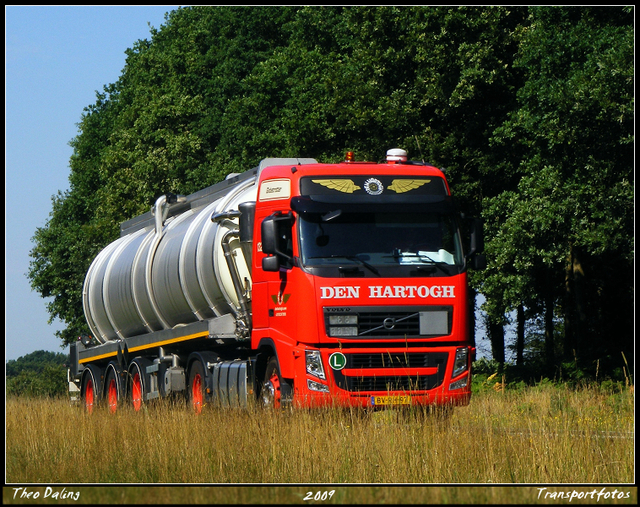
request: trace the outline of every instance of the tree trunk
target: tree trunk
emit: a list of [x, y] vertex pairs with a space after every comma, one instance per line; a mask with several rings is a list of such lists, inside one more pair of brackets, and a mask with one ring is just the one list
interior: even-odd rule
[[505, 355], [504, 332], [504, 324], [490, 321], [488, 323], [489, 335], [491, 343], [493, 359], [500, 363], [501, 365], [505, 363]]
[[546, 358], [548, 366], [551, 367], [555, 364], [555, 355], [554, 348], [555, 350], [554, 337], [554, 323], [553, 319], [554, 307], [553, 303], [554, 299], [552, 295], [547, 295], [545, 302], [544, 324], [545, 326], [545, 346]]
[[565, 331], [563, 353], [565, 357], [573, 357], [579, 355], [581, 340], [585, 339], [583, 332], [586, 317], [583, 305], [583, 295], [584, 273], [580, 256], [576, 248], [572, 245], [570, 249], [567, 265], [565, 272], [565, 308], [564, 312], [565, 324]]
[[516, 354], [516, 365], [521, 366], [523, 363], [524, 346], [525, 332], [525, 325], [524, 306], [520, 304], [517, 309], [517, 331]]

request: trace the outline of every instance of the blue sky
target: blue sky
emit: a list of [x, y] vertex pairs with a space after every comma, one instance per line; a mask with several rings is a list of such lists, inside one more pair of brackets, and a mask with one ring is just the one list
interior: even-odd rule
[[151, 39], [149, 25], [158, 29], [165, 22], [164, 15], [178, 6], [5, 6], [5, 295], [5, 359], [15, 359], [36, 350], [69, 352], [53, 334], [64, 327], [59, 321], [48, 325], [47, 301], [31, 290], [26, 274], [29, 267], [29, 252], [33, 246], [31, 239], [37, 227], [44, 226], [51, 210], [51, 196], [68, 189], [69, 161], [72, 151], [68, 143], [78, 132], [77, 127], [84, 108], [95, 103], [95, 91], [102, 91], [104, 85], [117, 81], [125, 64], [125, 50], [141, 39]]

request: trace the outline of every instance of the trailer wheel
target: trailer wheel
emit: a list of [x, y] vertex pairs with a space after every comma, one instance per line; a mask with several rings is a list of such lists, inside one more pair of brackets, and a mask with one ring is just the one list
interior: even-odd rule
[[143, 401], [143, 395], [142, 378], [137, 368], [133, 375], [131, 381], [131, 398], [134, 410], [138, 411], [141, 409]]
[[106, 389], [105, 393], [108, 406], [109, 410], [112, 414], [116, 412], [118, 407], [118, 402], [121, 398], [121, 391], [119, 383], [115, 369], [109, 366], [106, 378]]
[[140, 411], [144, 403], [145, 397], [148, 392], [150, 380], [149, 375], [146, 371], [146, 367], [152, 364], [151, 361], [144, 358], [136, 358], [129, 364], [129, 381], [130, 385], [129, 392], [129, 398], [135, 411]]
[[139, 372], [137, 368], [131, 379], [131, 401], [133, 404], [133, 409], [138, 413], [142, 407], [142, 377]]
[[88, 365], [82, 379], [81, 398], [83, 400], [83, 404], [87, 413], [91, 414], [100, 401], [100, 395], [102, 386], [101, 381], [102, 372], [99, 368], [93, 365]]
[[201, 414], [205, 401], [205, 373], [203, 363], [199, 360], [195, 360], [192, 364], [189, 373], [189, 383], [187, 391], [188, 403], [196, 414]]

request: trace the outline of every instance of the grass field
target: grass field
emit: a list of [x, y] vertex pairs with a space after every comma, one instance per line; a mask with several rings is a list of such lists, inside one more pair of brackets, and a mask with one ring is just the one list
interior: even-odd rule
[[[325, 409], [321, 410], [245, 411], [209, 408], [197, 417], [180, 404], [163, 403], [146, 407], [139, 414], [127, 409], [112, 415], [102, 408], [90, 416], [64, 399], [8, 399], [6, 403], [6, 482], [50, 484], [142, 483], [163, 484], [325, 484], [378, 485], [364, 488], [371, 502], [381, 503], [376, 488], [402, 484], [556, 484], [630, 484], [634, 483], [634, 402], [632, 388], [604, 391], [596, 386], [578, 389], [546, 385], [496, 393], [491, 390], [473, 396], [470, 406], [457, 408], [447, 420], [421, 410], [367, 412]], [[403, 487], [398, 489], [419, 503], [425, 503], [424, 489]], [[456, 501], [446, 487], [435, 503]], [[498, 501], [483, 488], [475, 488], [476, 495], [491, 495], [484, 499], [490, 503]], [[258, 494], [258, 500], [275, 499], [273, 487], [268, 494]], [[349, 498], [349, 503], [370, 503], [365, 500]], [[193, 494], [202, 494], [201, 488], [187, 488]], [[337, 494], [329, 502], [341, 501]], [[220, 488], [229, 495], [230, 488]], [[433, 495], [437, 489], [426, 489]]]

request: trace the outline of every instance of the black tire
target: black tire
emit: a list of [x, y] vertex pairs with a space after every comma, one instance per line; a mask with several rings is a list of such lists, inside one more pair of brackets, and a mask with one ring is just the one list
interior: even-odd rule
[[190, 407], [196, 414], [200, 414], [206, 402], [206, 379], [204, 366], [200, 360], [193, 361], [189, 370], [189, 382], [187, 388], [187, 402]]
[[150, 375], [146, 371], [146, 367], [151, 365], [152, 362], [144, 358], [136, 358], [130, 363], [128, 371], [129, 373], [128, 399], [135, 411], [140, 411], [145, 403], [146, 396], [150, 388]]
[[96, 407], [100, 404], [102, 396], [102, 370], [94, 365], [88, 365], [85, 370], [82, 376], [81, 397], [83, 406], [87, 413], [91, 414]]
[[259, 405], [265, 408], [278, 409], [290, 405], [292, 397], [292, 390], [290, 384], [282, 378], [277, 359], [274, 355], [268, 359], [265, 371], [264, 379], [260, 387], [259, 400]]
[[118, 367], [113, 364], [109, 364], [106, 372], [104, 390], [104, 396], [108, 406], [110, 413], [115, 413], [120, 405], [121, 405], [124, 398], [124, 388], [121, 375], [118, 370]]

